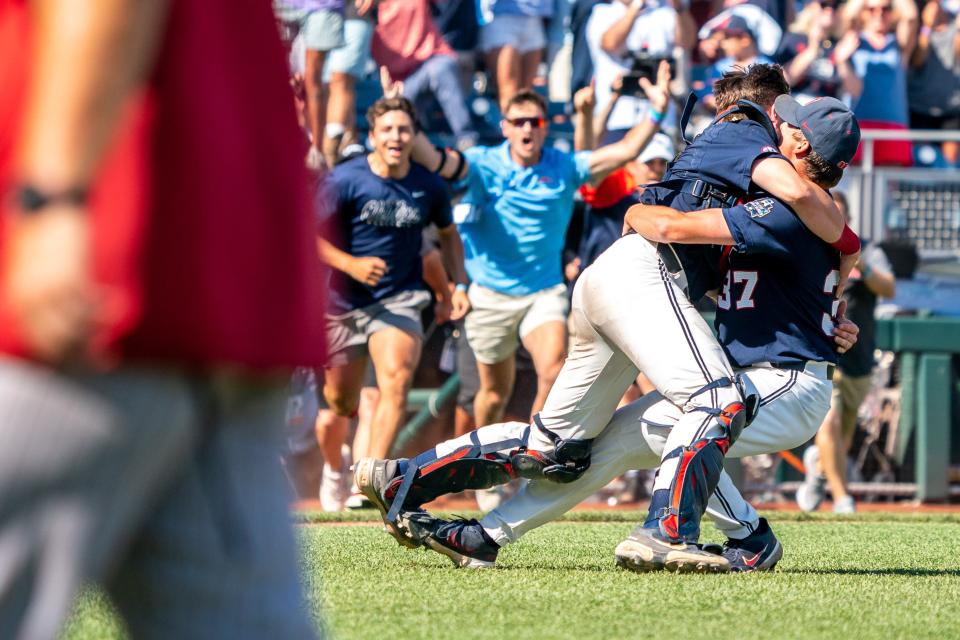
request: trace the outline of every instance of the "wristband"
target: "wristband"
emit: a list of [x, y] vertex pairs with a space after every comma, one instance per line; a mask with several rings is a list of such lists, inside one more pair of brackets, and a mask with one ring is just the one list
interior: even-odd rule
[[839, 239], [832, 244], [842, 255], [851, 255], [859, 252], [861, 244], [858, 235], [851, 230], [847, 224], [844, 229]]
[[932, 32], [932, 28], [926, 25], [921, 27], [920, 31], [920, 35], [929, 38]]
[[439, 166], [434, 171], [435, 174], [440, 174], [444, 167], [446, 163], [446, 151], [443, 147], [435, 146], [435, 150], [439, 152], [441, 156], [441, 160]]
[[648, 112], [649, 117], [651, 122], [657, 125], [661, 124], [665, 116], [665, 112], [660, 112], [656, 110], [651, 106]]
[[455, 182], [459, 180], [459, 177], [463, 169], [466, 162], [464, 154], [460, 151], [456, 149], [449, 150], [456, 155], [458, 159], [456, 167], [451, 177], [446, 179], [450, 182]]
[[466, 292], [469, 286], [465, 283], [458, 283], [454, 286], [456, 291]]

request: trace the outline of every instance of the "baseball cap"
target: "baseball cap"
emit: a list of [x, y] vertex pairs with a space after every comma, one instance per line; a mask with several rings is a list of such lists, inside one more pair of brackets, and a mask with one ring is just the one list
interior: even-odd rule
[[858, 121], [850, 109], [840, 100], [830, 97], [816, 98], [805, 104], [801, 104], [791, 96], [785, 94], [777, 97], [774, 107], [776, 114], [785, 121], [801, 130], [810, 144], [811, 148], [832, 164], [842, 169], [851, 162], [858, 148], [861, 136]]
[[645, 163], [655, 159], [673, 160], [675, 154], [675, 150], [673, 142], [669, 136], [663, 133], [657, 133], [653, 137], [642, 151], [638, 157], [638, 162]]
[[741, 15], [732, 14], [728, 20], [717, 26], [727, 35], [749, 35], [755, 42], [757, 38], [749, 24]]

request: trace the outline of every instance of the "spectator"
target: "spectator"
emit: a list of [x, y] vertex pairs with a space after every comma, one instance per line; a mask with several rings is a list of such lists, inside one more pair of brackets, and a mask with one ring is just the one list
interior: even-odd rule
[[300, 500], [316, 499], [320, 488], [324, 456], [315, 433], [315, 425], [318, 413], [318, 386], [314, 370], [309, 367], [298, 367], [291, 377], [286, 407], [285, 426], [286, 448], [282, 457], [284, 467], [296, 498]]
[[495, 78], [501, 111], [505, 112], [508, 101], [521, 90], [532, 86], [547, 43], [544, 20], [553, 14], [555, 0], [481, 0], [484, 23], [480, 31], [480, 45], [485, 57], [487, 70]]
[[367, 456], [386, 457], [405, 413], [406, 395], [419, 359], [423, 333], [419, 311], [430, 302], [430, 294], [423, 290], [422, 263], [419, 254], [422, 244], [421, 229], [428, 224], [437, 225], [445, 265], [460, 286], [452, 293], [453, 319], [459, 319], [468, 311], [462, 245], [451, 220], [449, 198], [441, 179], [410, 159], [417, 130], [413, 105], [403, 97], [381, 98], [368, 111], [370, 154], [344, 162], [330, 173], [330, 187], [337, 203], [336, 219], [339, 235], [334, 242], [318, 239], [322, 259], [335, 269], [331, 283], [331, 310], [326, 320], [330, 354], [323, 393], [331, 409], [340, 415], [352, 415], [357, 409], [361, 385], [368, 358], [373, 360], [380, 396], [374, 420], [376, 427]]
[[[315, 171], [324, 165], [323, 144], [327, 106], [323, 75], [326, 57], [331, 50], [345, 46], [343, 16], [344, 0], [278, 0], [277, 13], [283, 22], [294, 25], [293, 30], [298, 33], [293, 52], [303, 51], [303, 84], [306, 100], [307, 123], [310, 136], [310, 145], [306, 159], [307, 166]], [[294, 74], [299, 70], [299, 65], [294, 65]]]
[[[586, 27], [587, 41], [595, 68], [595, 90], [597, 111], [604, 112], [610, 102], [615, 100], [615, 104], [605, 123], [607, 134], [600, 139], [601, 143], [616, 141], [637, 122], [645, 118], [650, 107], [649, 102], [637, 86], [635, 94], [624, 91], [615, 99], [613, 88], [618, 79], [631, 73], [636, 57], [672, 58], [675, 46], [692, 49], [695, 36], [695, 26], [686, 4], [682, 2], [648, 6], [645, 0], [616, 0], [609, 4], [599, 4], [594, 7]], [[676, 118], [668, 117], [671, 126]]]
[[[917, 21], [917, 10], [912, 0], [890, 0], [849, 0], [844, 14], [849, 23], [862, 24], [859, 47], [852, 56], [852, 64], [863, 83], [863, 90], [853, 103], [853, 109], [862, 129], [906, 130], [909, 122], [906, 87], [907, 67], [916, 43]], [[874, 163], [880, 165], [911, 166], [913, 161], [910, 141], [884, 141], [874, 143]], [[854, 160], [860, 159], [860, 153]]]
[[722, 77], [723, 74], [736, 68], [746, 69], [756, 63], [768, 64], [773, 61], [758, 52], [756, 36], [745, 19], [733, 13], [726, 22], [720, 24], [716, 27], [724, 32], [721, 41], [721, 47], [724, 57], [717, 61], [708, 72], [705, 90], [706, 94], [703, 98], [705, 106], [712, 110], [716, 109], [713, 93], [713, 82]]
[[[846, 478], [847, 458], [856, 425], [858, 410], [870, 389], [874, 359], [876, 321], [874, 315], [877, 297], [892, 298], [895, 294], [895, 280], [889, 260], [881, 248], [875, 244], [864, 244], [858, 265], [851, 275], [850, 283], [844, 295], [847, 317], [860, 327], [859, 339], [852, 348], [840, 356], [839, 365], [834, 375], [834, 388], [830, 409], [815, 438], [815, 444], [808, 448], [804, 455], [804, 464], [807, 470], [806, 478], [797, 493], [797, 504], [805, 511], [815, 511], [824, 498], [825, 485], [829, 485], [834, 504], [834, 511], [838, 513], [854, 513], [855, 503], [848, 490]], [[846, 197], [840, 192], [834, 192], [834, 198], [843, 213], [849, 219]]]
[[741, 17], [746, 23], [749, 31], [754, 35], [758, 51], [765, 56], [773, 56], [779, 48], [783, 33], [783, 27], [762, 7], [757, 4], [744, 2], [740, 0], [725, 0], [722, 10], [703, 24], [698, 33], [698, 38], [701, 42], [709, 40], [718, 28], [723, 29], [722, 25], [726, 25], [733, 16]]
[[469, 96], [472, 86], [472, 77], [476, 67], [476, 51], [479, 40], [479, 25], [475, 0], [430, 0], [431, 15], [443, 38], [456, 54], [461, 88], [465, 96]]
[[0, 3], [0, 194], [0, 255], [0, 440], [4, 457], [0, 479], [0, 537], [4, 544], [0, 570], [0, 627], [5, 638], [54, 639], [82, 586], [105, 585], [130, 637], [252, 637], [266, 629], [279, 638], [315, 637], [302, 597], [285, 480], [277, 458], [287, 389], [279, 372], [323, 361], [322, 283], [282, 48], [267, 4], [211, 0]]
[[391, 79], [403, 83], [403, 95], [415, 103], [421, 95], [429, 91], [436, 97], [460, 148], [465, 148], [475, 143], [476, 135], [471, 126], [470, 117], [460, 85], [456, 55], [440, 34], [431, 17], [427, 0], [381, 0], [377, 6], [377, 24], [374, 32], [372, 51], [374, 60], [388, 71]]
[[837, 0], [815, 0], [808, 3], [789, 32], [785, 35], [775, 59], [784, 69], [785, 76], [791, 85], [792, 93], [798, 100], [805, 102], [817, 97], [831, 97], [842, 99], [847, 96], [858, 97], [862, 90], [862, 82], [850, 63], [850, 58], [859, 45], [859, 38], [855, 32], [844, 33], [841, 17], [837, 7]]
[[[908, 99], [911, 128], [955, 131], [960, 129], [960, 62], [957, 57], [960, 50], [960, 13], [955, 19], [943, 8], [941, 0], [927, 0], [921, 12], [921, 25], [917, 46], [911, 59], [911, 70], [908, 81]], [[942, 147], [943, 156], [949, 165], [957, 165], [959, 148], [957, 142], [943, 142]]]
[[595, 65], [588, 42], [586, 28], [594, 7], [599, 4], [608, 2], [611, 0], [575, 0], [571, 10], [570, 23], [570, 29], [573, 41], [572, 46], [572, 66], [571, 89], [573, 94], [589, 85], [595, 74]]
[[476, 424], [480, 426], [499, 421], [514, 384], [514, 356], [519, 339], [531, 354], [538, 377], [538, 392], [530, 413], [539, 411], [563, 361], [566, 347], [566, 318], [568, 303], [561, 273], [561, 251], [576, 188], [589, 180], [598, 180], [637, 156], [655, 132], [668, 102], [669, 71], [665, 63], [660, 66], [657, 86], [644, 83], [653, 105], [650, 116], [618, 142], [591, 152], [565, 153], [544, 146], [547, 122], [545, 101], [537, 94], [526, 90], [510, 99], [501, 125], [506, 141], [497, 147], [475, 147], [465, 152], [469, 160], [468, 191], [458, 208], [458, 221], [467, 254], [467, 269], [472, 281], [469, 293], [474, 312], [466, 317], [466, 336], [478, 362], [480, 385], [474, 404]]
[[337, 163], [343, 150], [357, 142], [356, 127], [356, 83], [365, 73], [371, 57], [370, 53], [373, 24], [369, 16], [369, 2], [349, 2], [344, 9], [344, 46], [331, 50], [325, 64], [323, 79], [329, 90], [324, 141], [324, 157], [328, 167], [332, 167]]

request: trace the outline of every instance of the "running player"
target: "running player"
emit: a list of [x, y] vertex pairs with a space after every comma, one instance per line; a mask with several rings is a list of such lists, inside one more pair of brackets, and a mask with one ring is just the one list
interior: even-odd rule
[[[728, 452], [734, 457], [772, 453], [804, 443], [815, 433], [828, 408], [831, 390], [831, 370], [837, 359], [830, 336], [839, 311], [834, 294], [838, 275], [838, 253], [812, 235], [783, 203], [768, 197], [727, 209], [711, 209], [689, 216], [665, 207], [635, 206], [626, 218], [632, 228], [651, 240], [693, 243], [715, 243], [732, 246], [719, 297], [716, 321], [721, 344], [750, 392], [760, 396], [760, 413]], [[512, 542], [535, 527], [555, 519], [628, 469], [655, 467], [668, 444], [670, 431], [682, 414], [681, 409], [655, 392], [618, 411], [593, 446], [590, 469], [576, 482], [565, 486], [533, 479], [519, 493], [479, 521], [440, 521], [421, 511], [410, 515], [410, 529], [428, 546], [452, 558], [462, 566], [493, 566], [500, 546]], [[835, 99], [827, 99], [802, 107], [785, 95], [776, 101], [785, 140], [780, 148], [806, 178], [826, 189], [835, 185], [843, 172], [837, 165], [855, 152], [857, 142], [850, 140], [839, 146], [830, 125], [846, 126], [855, 122], [848, 109]], [[742, 498], [728, 476], [722, 475], [706, 511], [729, 539], [721, 551], [733, 571], [771, 570], [782, 555], [782, 547], [763, 518]], [[697, 569], [697, 564], [667, 548], [651, 554], [643, 529], [657, 526], [657, 519], [650, 519], [616, 548], [617, 563], [636, 571], [664, 567], [683, 570]], [[836, 341], [841, 352], [856, 341], [855, 327], [840, 325]], [[652, 513], [665, 506], [661, 493], [654, 496]]]
[[[635, 234], [621, 239], [583, 273], [573, 295], [574, 346], [543, 408], [531, 425], [496, 425], [441, 444], [410, 461], [361, 461], [356, 470], [358, 486], [383, 510], [389, 531], [403, 544], [411, 544], [396, 519], [402, 509], [415, 507], [443, 493], [498, 484], [516, 476], [571, 482], [589, 468], [591, 442], [607, 425], [625, 388], [642, 369], [654, 385], [685, 412], [670, 435], [677, 446], [689, 448], [681, 466], [669, 457], [662, 472], [677, 507], [660, 518], [660, 536], [687, 550], [691, 558], [715, 570], [727, 570], [727, 562], [695, 547], [706, 500], [717, 480], [723, 455], [747, 422], [749, 412], [721, 347], [689, 299], [698, 299], [708, 288], [712, 274], [705, 273], [706, 260], [692, 252], [682, 252], [679, 262], [667, 244], [656, 245]], [[806, 202], [833, 201], [803, 181], [777, 151], [774, 128], [762, 110], [753, 106], [740, 114], [761, 120], [715, 123], [681, 155], [674, 167], [673, 183], [651, 189], [655, 198], [689, 210], [734, 198], [714, 183], [719, 181], [731, 192], [747, 195], [753, 175], [759, 183], [786, 171], [768, 190], [795, 199], [797, 193], [812, 193]], [[775, 96], [788, 90], [778, 67], [761, 66], [730, 74], [717, 83], [716, 95], [733, 99], [747, 95], [771, 107]], [[706, 469], [705, 481], [694, 491], [692, 474], [683, 473], [687, 466]], [[687, 180], [699, 170], [707, 179]], [[800, 181], [802, 187], [783, 187]]]

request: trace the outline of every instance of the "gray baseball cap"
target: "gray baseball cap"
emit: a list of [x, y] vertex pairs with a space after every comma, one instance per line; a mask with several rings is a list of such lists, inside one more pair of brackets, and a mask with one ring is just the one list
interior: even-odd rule
[[800, 103], [792, 97], [784, 94], [777, 97], [774, 108], [777, 115], [791, 125], [800, 129], [810, 144], [811, 148], [832, 164], [843, 169], [852, 161], [860, 142], [860, 129], [857, 119], [849, 108], [841, 101], [831, 97], [816, 98], [805, 104]]

